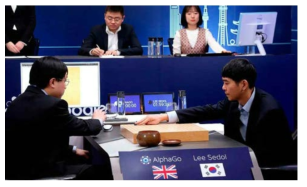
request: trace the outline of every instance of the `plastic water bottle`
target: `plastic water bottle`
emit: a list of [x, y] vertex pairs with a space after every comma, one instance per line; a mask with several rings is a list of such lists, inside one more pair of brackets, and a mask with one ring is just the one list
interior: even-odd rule
[[124, 91], [118, 91], [117, 94], [117, 111], [118, 115], [125, 115], [125, 95]]
[[181, 109], [186, 109], [187, 107], [186, 94], [185, 90], [179, 90], [178, 99], [178, 108]]
[[156, 48], [155, 53], [156, 57], [161, 58], [163, 55], [163, 37], [158, 37], [156, 43]]
[[155, 52], [156, 38], [154, 37], [149, 37], [148, 40], [148, 57], [152, 57], [151, 58], [155, 57]]

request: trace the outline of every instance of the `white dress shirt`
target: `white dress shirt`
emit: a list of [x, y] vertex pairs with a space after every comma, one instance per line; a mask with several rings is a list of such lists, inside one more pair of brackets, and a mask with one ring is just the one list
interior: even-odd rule
[[106, 28], [106, 32], [108, 35], [108, 50], [118, 50], [118, 33], [121, 29], [121, 25], [118, 29], [114, 34], [113, 32], [109, 30], [108, 25]]
[[[209, 45], [212, 50], [216, 53], [221, 53], [222, 51], [226, 51], [224, 48], [219, 45], [213, 37], [211, 33], [208, 29], [205, 29], [205, 35], [207, 44]], [[188, 30], [186, 29], [187, 36], [189, 40], [191, 47], [194, 47], [197, 41], [198, 34], [199, 30], [199, 28], [195, 29], [197, 30]], [[173, 54], [179, 53], [180, 55], [181, 53], [181, 46], [180, 33], [181, 32], [177, 31], [176, 32], [173, 43]]]
[[[108, 51], [113, 50], [118, 50], [118, 33], [121, 29], [121, 25], [118, 29], [114, 34], [113, 32], [109, 30], [108, 26], [106, 26], [106, 32], [108, 35]], [[117, 51], [117, 55], [120, 55], [120, 51]], [[90, 54], [91, 56], [92, 54], [91, 55], [92, 50], [91, 49]]]
[[[13, 12], [14, 13], [15, 13], [17, 6], [18, 5], [11, 5]], [[16, 25], [15, 27], [15, 23], [13, 26], [13, 30], [17, 30]]]

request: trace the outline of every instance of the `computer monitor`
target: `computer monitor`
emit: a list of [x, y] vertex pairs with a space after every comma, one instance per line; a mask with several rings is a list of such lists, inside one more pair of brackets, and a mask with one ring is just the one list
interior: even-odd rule
[[152, 93], [142, 93], [143, 106], [144, 112], [145, 114], [158, 113], [164, 113], [168, 111], [174, 110], [173, 105], [169, 103], [171, 103], [173, 102], [174, 94], [173, 92], [156, 92]]
[[[93, 107], [100, 106], [100, 75], [99, 62], [64, 62], [68, 68], [68, 78], [70, 81], [69, 85], [67, 86], [64, 94], [62, 98], [67, 101], [70, 107]], [[31, 67], [33, 63], [21, 63], [21, 93], [25, 91], [25, 90], [29, 84], [29, 76]]]
[[238, 46], [253, 46], [257, 45], [259, 51], [261, 55], [265, 55], [266, 53], [264, 49], [262, 44], [272, 44], [273, 42], [274, 35], [277, 15], [277, 12], [255, 12], [251, 13], [240, 13], [240, 16], [237, 37], [237, 41], [236, 41]]
[[[142, 109], [141, 94], [130, 94], [125, 93], [125, 113], [128, 114], [142, 114]], [[117, 105], [117, 94], [115, 93], [112, 93], [108, 94], [108, 102], [112, 104], [113, 104], [111, 110], [112, 113], [117, 111], [116, 107]]]

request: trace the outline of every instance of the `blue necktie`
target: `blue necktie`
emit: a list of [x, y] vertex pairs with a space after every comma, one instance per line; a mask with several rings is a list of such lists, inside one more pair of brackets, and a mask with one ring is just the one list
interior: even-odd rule
[[242, 108], [240, 111], [240, 119], [243, 124], [240, 128], [240, 131], [242, 136], [245, 141], [246, 139], [246, 132], [248, 120], [248, 113]]

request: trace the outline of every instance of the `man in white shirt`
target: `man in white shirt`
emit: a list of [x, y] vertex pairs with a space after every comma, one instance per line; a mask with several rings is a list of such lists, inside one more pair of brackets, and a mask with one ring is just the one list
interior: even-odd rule
[[142, 55], [143, 51], [132, 26], [127, 24], [123, 24], [124, 18], [125, 18], [123, 6], [107, 6], [104, 14], [106, 23], [102, 25], [98, 25], [93, 27], [88, 37], [84, 40], [82, 45], [78, 53], [80, 55], [100, 56], [105, 55], [115, 55], [113, 56], [122, 55]]

